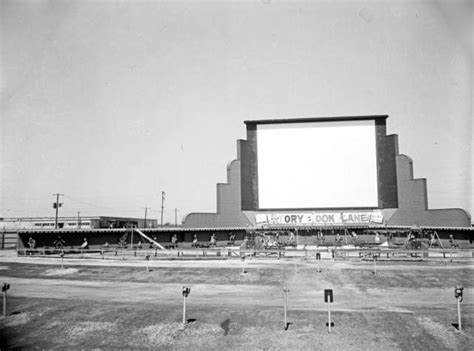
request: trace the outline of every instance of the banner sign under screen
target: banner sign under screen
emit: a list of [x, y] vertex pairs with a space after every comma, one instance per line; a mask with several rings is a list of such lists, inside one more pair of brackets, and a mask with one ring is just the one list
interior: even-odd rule
[[315, 212], [307, 213], [262, 213], [256, 214], [256, 225], [298, 225], [321, 226], [356, 224], [383, 223], [383, 215], [381, 210], [373, 210], [375, 211], [339, 212]]

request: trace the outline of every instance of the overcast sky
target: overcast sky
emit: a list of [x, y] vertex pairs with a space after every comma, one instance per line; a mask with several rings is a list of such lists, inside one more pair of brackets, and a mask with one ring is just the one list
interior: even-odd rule
[[1, 217], [53, 215], [53, 193], [63, 193], [61, 214], [143, 216], [145, 206], [150, 207], [149, 217], [159, 218], [161, 191], [166, 191], [165, 221], [174, 222], [174, 208], [178, 209], [178, 217], [190, 212], [216, 211], [216, 183], [226, 181], [226, 166], [236, 155], [236, 139], [245, 138], [244, 120], [253, 119], [380, 114], [388, 114], [388, 133], [399, 134], [399, 151], [413, 159], [415, 177], [427, 178], [429, 208], [460, 207], [472, 212], [472, 51], [467, 6], [471, 1], [310, 1], [297, 3], [292, 1], [142, 1], [2, 1], [0, 5], [1, 19], [1, 150]]

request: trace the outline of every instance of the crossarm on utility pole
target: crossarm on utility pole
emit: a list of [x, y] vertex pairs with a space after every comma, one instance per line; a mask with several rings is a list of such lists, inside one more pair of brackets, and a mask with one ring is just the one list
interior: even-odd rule
[[164, 250], [165, 248], [160, 244], [154, 240], [149, 237], [140, 230], [136, 228], [134, 228], [134, 232], [135, 231], [150, 242], [151, 242], [157, 246], [159, 248]]

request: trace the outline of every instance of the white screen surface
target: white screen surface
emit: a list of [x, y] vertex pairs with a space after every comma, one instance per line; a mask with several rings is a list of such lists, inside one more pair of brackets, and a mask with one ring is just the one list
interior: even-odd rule
[[378, 207], [375, 120], [355, 120], [348, 121], [312, 122], [272, 124], [257, 124], [258, 191], [259, 209], [325, 208]]

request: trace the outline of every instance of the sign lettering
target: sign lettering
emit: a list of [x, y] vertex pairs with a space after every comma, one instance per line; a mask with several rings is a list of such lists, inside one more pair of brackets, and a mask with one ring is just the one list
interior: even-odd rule
[[379, 224], [383, 223], [383, 215], [381, 210], [375, 210], [371, 211], [343, 212], [319, 212], [297, 213], [260, 213], [256, 214], [256, 224], [261, 226], [268, 225], [288, 225], [325, 226], [351, 224], [364, 224], [375, 223]]

